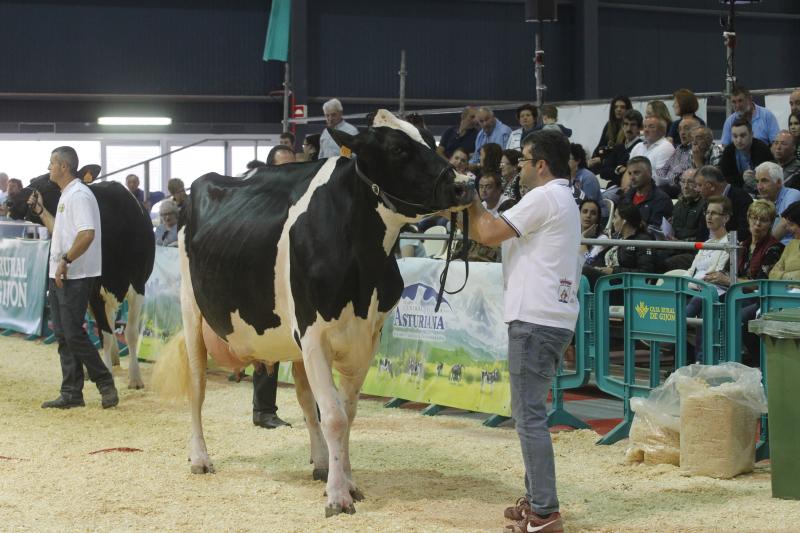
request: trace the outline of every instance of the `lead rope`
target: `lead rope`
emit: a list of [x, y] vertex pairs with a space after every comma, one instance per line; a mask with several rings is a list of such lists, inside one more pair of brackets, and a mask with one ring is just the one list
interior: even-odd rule
[[463, 259], [465, 266], [465, 279], [463, 285], [458, 289], [454, 291], [447, 291], [445, 287], [448, 272], [450, 264], [453, 259], [452, 254], [452, 245], [457, 227], [457, 213], [451, 213], [451, 229], [447, 243], [446, 261], [445, 266], [440, 276], [440, 287], [434, 312], [438, 312], [443, 298], [444, 293], [452, 295], [461, 292], [466, 286], [469, 274], [469, 262], [468, 258], [469, 246], [468, 232], [469, 224], [468, 212], [466, 209], [462, 211], [463, 215], [463, 232], [462, 247], [459, 256], [454, 259]]

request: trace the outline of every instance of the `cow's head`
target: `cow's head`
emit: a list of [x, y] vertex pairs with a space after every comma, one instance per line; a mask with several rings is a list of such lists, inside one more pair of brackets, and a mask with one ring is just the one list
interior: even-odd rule
[[381, 110], [376, 113], [372, 127], [354, 136], [338, 130], [327, 129], [337, 143], [356, 154], [356, 166], [361, 178], [380, 196], [384, 204], [405, 216], [412, 218], [444, 210], [462, 208], [472, 202], [472, 189], [469, 185], [469, 179], [466, 175], [457, 173], [450, 164], [436, 153], [433, 139], [427, 131], [425, 137], [418, 128], [397, 118], [387, 110]]
[[[54, 215], [59, 201], [61, 192], [59, 187], [51, 181], [49, 173], [32, 179], [29, 186], [22, 189], [19, 193], [9, 196], [6, 202], [9, 216], [13, 219], [19, 220], [24, 219], [42, 225], [41, 219], [32, 213], [28, 206], [27, 202], [34, 190], [38, 191], [42, 196], [44, 206], [50, 213]], [[78, 177], [85, 183], [91, 183], [99, 174], [101, 169], [99, 165], [92, 164], [82, 167], [78, 172]]]

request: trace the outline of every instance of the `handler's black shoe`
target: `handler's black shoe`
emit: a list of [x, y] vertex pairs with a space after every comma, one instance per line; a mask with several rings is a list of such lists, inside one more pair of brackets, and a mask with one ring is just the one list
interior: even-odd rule
[[105, 409], [117, 406], [119, 402], [118, 392], [114, 385], [109, 386], [100, 391], [101, 395], [101, 404], [103, 409]]
[[84, 407], [85, 403], [82, 398], [76, 399], [67, 399], [62, 396], [58, 396], [60, 397], [50, 401], [46, 401], [40, 406], [43, 408], [47, 408], [68, 409], [76, 407]]
[[291, 424], [282, 420], [274, 413], [253, 412], [253, 423], [257, 426], [268, 429], [273, 429], [282, 426], [286, 426], [291, 427]]

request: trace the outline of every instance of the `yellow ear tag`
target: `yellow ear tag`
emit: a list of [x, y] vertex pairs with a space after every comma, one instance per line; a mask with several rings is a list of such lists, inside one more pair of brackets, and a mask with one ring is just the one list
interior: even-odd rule
[[352, 156], [352, 152], [349, 148], [345, 146], [341, 146], [340, 149], [340, 154], [345, 157], [349, 158]]

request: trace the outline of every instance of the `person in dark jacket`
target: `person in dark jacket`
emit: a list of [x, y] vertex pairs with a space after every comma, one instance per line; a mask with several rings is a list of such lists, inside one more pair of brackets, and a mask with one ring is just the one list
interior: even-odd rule
[[631, 186], [624, 198], [639, 209], [643, 221], [646, 225], [660, 228], [664, 218], [668, 219], [672, 218], [673, 206], [672, 201], [667, 194], [655, 186], [652, 177], [652, 168], [650, 160], [642, 155], [633, 158], [628, 162], [627, 170], [631, 180]]
[[738, 118], [733, 123], [731, 129], [732, 142], [724, 148], [720, 164], [720, 169], [727, 182], [734, 186], [744, 188], [747, 192], [755, 193], [755, 174], [754, 169], [763, 162], [772, 161], [773, 157], [769, 146], [761, 140], [754, 138], [750, 122], [743, 118]]
[[[706, 205], [706, 201], [700, 194], [697, 188], [695, 179], [696, 169], [688, 169], [681, 175], [681, 194], [674, 206], [672, 221], [673, 235], [668, 239], [692, 242], [698, 242], [698, 235], [703, 228], [703, 221]], [[678, 269], [687, 270], [691, 265], [696, 253], [680, 250], [669, 253], [669, 251], [660, 250], [663, 261], [663, 270], [668, 271]]]
[[612, 100], [609, 107], [609, 118], [603, 128], [600, 139], [597, 146], [593, 152], [591, 158], [588, 162], [588, 166], [592, 171], [597, 172], [607, 155], [609, 155], [616, 145], [624, 142], [623, 124], [624, 116], [627, 111], [632, 109], [632, 105], [630, 100], [627, 96], [617, 95]]
[[[725, 228], [729, 231], [737, 231], [737, 239], [741, 242], [750, 238], [749, 224], [747, 217], [747, 211], [754, 199], [745, 191], [728, 183], [718, 168], [710, 165], [699, 168], [695, 175], [696, 186], [701, 195], [706, 199], [715, 196], [724, 196], [730, 199], [732, 206], [732, 213]], [[697, 239], [699, 241], [705, 241], [709, 235], [704, 213], [702, 223]]]
[[608, 181], [610, 186], [613, 185], [619, 186], [632, 150], [635, 146], [643, 141], [640, 135], [643, 125], [643, 118], [640, 112], [636, 110], [630, 109], [624, 113], [622, 129], [624, 137], [623, 141], [615, 145], [611, 151], [604, 157], [600, 169], [600, 177]]

